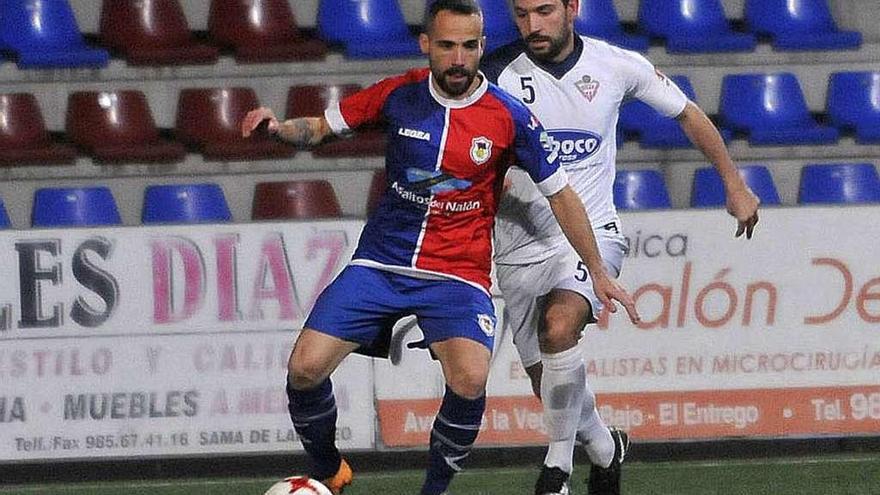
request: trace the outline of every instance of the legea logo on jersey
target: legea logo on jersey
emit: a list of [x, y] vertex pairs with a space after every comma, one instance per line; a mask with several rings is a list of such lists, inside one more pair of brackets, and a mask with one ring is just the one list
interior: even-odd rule
[[544, 149], [549, 152], [548, 161], [552, 162], [558, 159], [560, 164], [576, 163], [582, 161], [591, 156], [598, 150], [601, 144], [602, 140], [601, 136], [582, 130], [549, 130], [541, 136], [541, 142]]

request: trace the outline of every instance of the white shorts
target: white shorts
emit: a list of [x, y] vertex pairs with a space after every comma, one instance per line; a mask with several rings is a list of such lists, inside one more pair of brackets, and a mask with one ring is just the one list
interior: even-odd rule
[[[504, 322], [512, 331], [513, 341], [519, 353], [523, 366], [527, 368], [540, 362], [540, 351], [538, 341], [538, 326], [542, 315], [538, 300], [554, 289], [566, 289], [582, 295], [589, 303], [595, 316], [601, 312], [602, 304], [595, 295], [588, 271], [573, 248], [565, 241], [565, 246], [556, 255], [541, 262], [520, 265], [496, 264], [496, 277], [505, 301]], [[610, 276], [615, 277], [619, 275], [627, 249], [625, 239], [614, 222], [593, 231], [604, 264]]]

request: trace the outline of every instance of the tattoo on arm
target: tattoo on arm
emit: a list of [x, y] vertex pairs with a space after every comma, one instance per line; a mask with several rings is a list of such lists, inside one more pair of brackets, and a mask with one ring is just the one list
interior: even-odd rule
[[292, 137], [295, 144], [300, 145], [312, 145], [313, 133], [308, 121], [304, 119], [294, 119], [292, 122]]
[[283, 122], [280, 128], [279, 136], [284, 140], [298, 146], [311, 146], [319, 144], [323, 140], [324, 136], [320, 131], [322, 127], [318, 118], [296, 118]]

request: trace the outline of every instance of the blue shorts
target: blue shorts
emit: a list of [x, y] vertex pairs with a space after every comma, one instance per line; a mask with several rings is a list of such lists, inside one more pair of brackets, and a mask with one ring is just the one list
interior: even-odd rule
[[348, 265], [319, 296], [306, 322], [305, 327], [361, 345], [357, 352], [369, 355], [387, 357], [393, 325], [400, 319], [415, 314], [427, 345], [455, 337], [461, 337], [476, 341], [493, 350], [496, 317], [491, 299], [484, 291], [465, 283], [453, 280], [427, 280], [362, 266]]

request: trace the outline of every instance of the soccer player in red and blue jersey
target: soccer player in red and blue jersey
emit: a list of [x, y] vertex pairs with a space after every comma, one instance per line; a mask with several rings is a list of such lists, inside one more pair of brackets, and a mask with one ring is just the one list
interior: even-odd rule
[[481, 13], [474, 0], [436, 0], [430, 8], [425, 33], [420, 36], [421, 49], [429, 58], [429, 69], [415, 70], [384, 80], [326, 109], [324, 116], [278, 121], [269, 108], [253, 109], [241, 123], [246, 137], [264, 120], [281, 139], [299, 145], [315, 145], [331, 134], [344, 134], [364, 124], [384, 123], [388, 137], [386, 160], [388, 187], [377, 209], [367, 222], [351, 262], [319, 296], [291, 353], [287, 388], [292, 422], [314, 464], [309, 475], [324, 482], [337, 495], [352, 480], [352, 471], [335, 446], [336, 405], [329, 376], [351, 351], [383, 356], [393, 324], [405, 315], [416, 315], [426, 343], [440, 363], [448, 386], [431, 433], [429, 465], [422, 495], [443, 494], [477, 437], [485, 407], [485, 389], [493, 344], [496, 319], [489, 292], [494, 218], [506, 171], [514, 164], [524, 169], [547, 199], [563, 231], [590, 271], [597, 295], [614, 311], [613, 299], [621, 302], [634, 321], [638, 319], [631, 296], [605, 272], [583, 205], [567, 183], [567, 177], [542, 146], [543, 127], [520, 102], [487, 81], [477, 70], [484, 47]]

